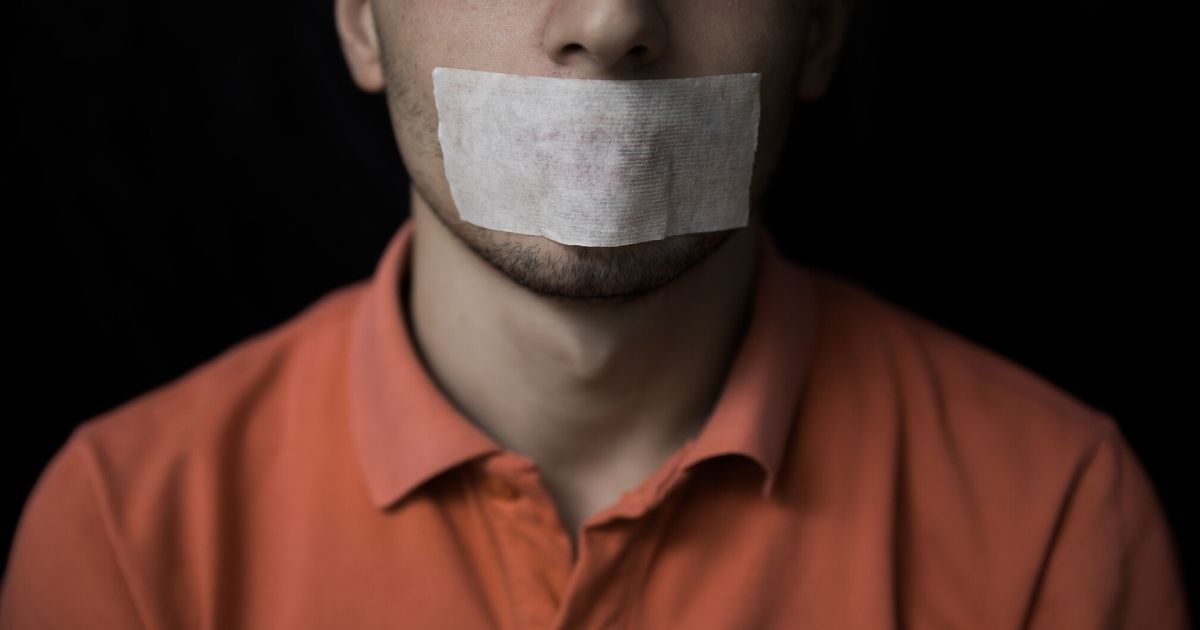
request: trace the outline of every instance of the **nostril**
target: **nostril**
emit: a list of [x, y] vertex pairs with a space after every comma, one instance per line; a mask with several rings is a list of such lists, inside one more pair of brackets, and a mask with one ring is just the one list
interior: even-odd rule
[[638, 45], [630, 50], [630, 54], [635, 58], [640, 58], [649, 52], [648, 48], [643, 45]]
[[577, 43], [572, 43], [563, 47], [563, 52], [568, 54], [583, 50], [583, 46]]

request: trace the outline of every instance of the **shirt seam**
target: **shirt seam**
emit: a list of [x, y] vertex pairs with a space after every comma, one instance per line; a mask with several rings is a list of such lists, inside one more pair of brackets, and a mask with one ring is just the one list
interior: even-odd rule
[[1056, 515], [1046, 547], [1039, 560], [1036, 577], [1032, 585], [1020, 628], [1028, 628], [1041, 600], [1048, 569], [1058, 549], [1066, 522], [1076, 508], [1081, 487], [1093, 469], [1101, 451], [1114, 437], [1119, 430], [1115, 422], [1102, 413], [1099, 417], [1103, 426], [1102, 432], [1075, 470], [1068, 489]]
[[104, 527], [105, 537], [119, 572], [124, 589], [143, 629], [152, 627], [148, 620], [146, 608], [139, 600], [131, 578], [133, 571], [125, 553], [118, 541], [115, 522], [105, 489], [101, 482], [95, 455], [81, 443], [78, 437], [72, 440], [72, 451], [82, 451], [77, 456], [82, 458], [89, 487]]

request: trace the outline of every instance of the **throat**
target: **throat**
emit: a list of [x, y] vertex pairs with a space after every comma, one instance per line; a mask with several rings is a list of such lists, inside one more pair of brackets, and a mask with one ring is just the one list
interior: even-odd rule
[[713, 253], [675, 281], [643, 299], [600, 307], [541, 296], [512, 281], [480, 259], [423, 208], [414, 207], [414, 228], [409, 297], [406, 302], [414, 340], [431, 377], [463, 416], [508, 450], [528, 456], [559, 486], [567, 515], [579, 522], [639, 483], [702, 427], [722, 390], [727, 373], [741, 341], [749, 311], [757, 249], [756, 233], [737, 230]]

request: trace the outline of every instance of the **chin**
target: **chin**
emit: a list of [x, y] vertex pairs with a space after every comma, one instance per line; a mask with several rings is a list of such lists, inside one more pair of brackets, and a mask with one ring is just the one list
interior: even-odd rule
[[675, 236], [659, 240], [614, 247], [590, 247], [561, 244], [544, 237], [510, 233], [480, 227], [457, 218], [449, 219], [435, 212], [450, 231], [472, 251], [493, 268], [516, 283], [537, 294], [548, 298], [600, 305], [622, 304], [643, 299], [670, 284], [716, 251], [732, 234], [734, 230]]

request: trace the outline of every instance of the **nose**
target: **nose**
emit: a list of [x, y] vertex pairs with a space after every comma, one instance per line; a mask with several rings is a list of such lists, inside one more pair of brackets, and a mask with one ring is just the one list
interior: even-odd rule
[[553, 9], [545, 30], [544, 47], [547, 55], [558, 64], [613, 74], [620, 74], [646, 65], [661, 57], [666, 47], [666, 23], [655, 0], [562, 0]]

